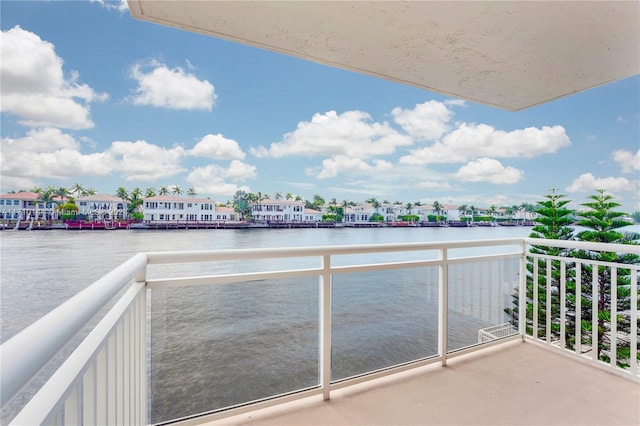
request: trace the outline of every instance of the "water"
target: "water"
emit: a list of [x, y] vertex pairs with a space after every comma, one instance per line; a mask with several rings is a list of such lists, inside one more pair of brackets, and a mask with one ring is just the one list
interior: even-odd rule
[[312, 246], [470, 240], [519, 237], [526, 237], [531, 229], [526, 227], [513, 227], [479, 228], [444, 228], [302, 229], [200, 230], [144, 231], [65, 231], [59, 230], [22, 232], [0, 231], [0, 343], [6, 340], [137, 253], [147, 251], [178, 250], [197, 250], [243, 248]]
[[[288, 281], [283, 280], [153, 291], [151, 295], [151, 421], [157, 422], [298, 389], [318, 385], [318, 278]], [[515, 227], [493, 228], [290, 229], [133, 231], [5, 231], [1, 232], [1, 341], [7, 339], [139, 251], [311, 246], [467, 240], [520, 237], [527, 236], [531, 228]], [[435, 355], [437, 351], [437, 271], [434, 267], [385, 272], [349, 274], [334, 277], [332, 379], [338, 379], [416, 359]], [[510, 293], [517, 280], [517, 262], [501, 261], [456, 267], [450, 271], [450, 349], [474, 344], [478, 328], [504, 322], [503, 308], [510, 304]], [[475, 282], [474, 288], [462, 287], [463, 282]]]

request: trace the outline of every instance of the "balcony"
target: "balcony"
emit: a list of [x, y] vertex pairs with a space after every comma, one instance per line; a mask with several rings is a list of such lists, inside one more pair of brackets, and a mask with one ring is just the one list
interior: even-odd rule
[[[623, 264], [530, 253], [531, 245], [640, 254], [640, 246], [525, 239], [271, 249], [143, 253], [137, 255], [2, 345], [2, 405], [12, 424], [201, 424], [205, 423], [304, 424], [396, 424], [451, 423], [638, 424], [638, 303], [638, 264]], [[634, 285], [612, 286], [606, 295], [611, 310], [590, 312], [591, 300], [600, 300], [598, 276], [609, 277], [611, 284], [623, 278]], [[55, 367], [50, 365], [63, 347], [68, 354]], [[74, 339], [79, 341], [70, 349], [64, 347]]]
[[450, 360], [445, 369], [436, 364], [333, 392], [330, 401], [323, 401], [319, 398], [285, 404], [275, 407], [251, 412], [206, 424], [211, 426], [237, 424], [252, 426], [351, 425], [422, 425], [426, 424], [447, 425], [514, 425], [523, 424], [546, 425], [578, 425], [597, 424], [640, 425], [640, 387], [637, 383], [597, 369], [548, 350], [536, 344], [513, 341]]

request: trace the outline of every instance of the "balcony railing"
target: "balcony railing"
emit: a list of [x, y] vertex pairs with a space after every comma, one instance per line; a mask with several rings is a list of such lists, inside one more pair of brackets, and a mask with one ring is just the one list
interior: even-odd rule
[[526, 239], [214, 251], [143, 253], [137, 255], [2, 345], [2, 403], [5, 407], [77, 332], [115, 297], [115, 303], [65, 361], [19, 410], [12, 424], [143, 424], [182, 421], [188, 423], [204, 422], [313, 395], [329, 399], [333, 390], [430, 363], [446, 364], [446, 359], [513, 339], [533, 339], [586, 362], [638, 381], [638, 264], [626, 264], [558, 256], [529, 253], [531, 245], [640, 255], [640, 246]]

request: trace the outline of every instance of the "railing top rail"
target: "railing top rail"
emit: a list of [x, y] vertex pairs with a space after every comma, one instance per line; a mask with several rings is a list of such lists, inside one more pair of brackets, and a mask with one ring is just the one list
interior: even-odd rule
[[396, 252], [419, 251], [481, 247], [508, 245], [520, 245], [524, 242], [522, 238], [510, 238], [506, 239], [493, 239], [485, 240], [403, 243], [329, 246], [273, 248], [241, 249], [187, 251], [145, 252], [149, 264], [183, 263], [228, 260], [241, 260], [249, 258], [256, 259], [294, 257], [306, 257], [330, 255], [341, 255]]
[[35, 376], [38, 372], [75, 334], [115, 296], [120, 289], [135, 277], [145, 280], [143, 275], [147, 260], [145, 254], [137, 254], [43, 317], [2, 344], [1, 349], [0, 399], [2, 407], [30, 380]]
[[620, 252], [636, 254], [640, 254], [640, 245], [626, 244], [600, 243], [571, 240], [556, 240], [532, 238], [525, 238], [524, 242], [529, 245], [535, 245], [539, 246], [580, 249], [595, 251], [612, 252]]

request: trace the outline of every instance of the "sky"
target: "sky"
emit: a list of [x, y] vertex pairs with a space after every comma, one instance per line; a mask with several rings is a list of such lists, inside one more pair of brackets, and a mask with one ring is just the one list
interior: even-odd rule
[[13, 1], [0, 1], [1, 38], [0, 73], [1, 102], [0, 191], [70, 186], [79, 183], [100, 193], [113, 194], [123, 185], [128, 190], [180, 186], [184, 192], [193, 187], [199, 196], [225, 203], [238, 190], [271, 195], [290, 193], [311, 200], [316, 193], [328, 199], [361, 201], [374, 197], [378, 200], [500, 207], [540, 201], [555, 188], [577, 208], [599, 189], [605, 189], [629, 213], [640, 209], [640, 76], [635, 76], [519, 112], [510, 112], [429, 92], [424, 90], [206, 36], [132, 19], [124, 2]]

